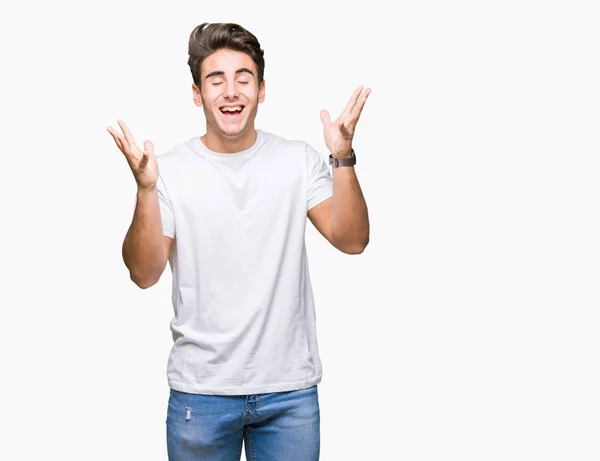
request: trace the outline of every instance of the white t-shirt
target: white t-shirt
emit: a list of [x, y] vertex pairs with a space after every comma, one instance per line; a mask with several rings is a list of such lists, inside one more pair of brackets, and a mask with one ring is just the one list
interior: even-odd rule
[[157, 156], [159, 171], [158, 191], [163, 233], [173, 239], [169, 260], [173, 276], [172, 299], [175, 314], [170, 324], [174, 342], [167, 365], [168, 384], [172, 389], [190, 393], [221, 395], [253, 394], [294, 390], [310, 387], [320, 382], [322, 375], [316, 332], [316, 317], [305, 243], [308, 210], [332, 196], [332, 178], [324, 157], [305, 142], [289, 140], [257, 129], [257, 141], [247, 150], [232, 154], [211, 152], [197, 136], [180, 144], [167, 153]]

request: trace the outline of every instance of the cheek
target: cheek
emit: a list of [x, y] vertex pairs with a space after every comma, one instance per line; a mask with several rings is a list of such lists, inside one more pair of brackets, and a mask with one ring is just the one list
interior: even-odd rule
[[255, 102], [258, 98], [258, 87], [255, 85], [244, 85], [240, 90], [247, 98]]
[[202, 97], [203, 95], [203, 100], [210, 105], [210, 104], [216, 100], [220, 93], [217, 87], [209, 86], [203, 91]]

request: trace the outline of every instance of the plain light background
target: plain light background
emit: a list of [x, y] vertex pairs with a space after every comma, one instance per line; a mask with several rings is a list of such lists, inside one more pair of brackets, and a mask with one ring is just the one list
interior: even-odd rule
[[336, 117], [358, 85], [373, 88], [356, 132], [357, 173], [369, 207], [372, 239], [363, 255], [349, 256], [336, 251], [308, 223], [307, 244], [317, 309], [317, 324], [324, 375], [320, 386], [322, 460], [483, 461], [600, 460], [600, 290], [600, 164], [599, 15], [594, 1], [431, 1], [388, 3], [380, 0], [361, 3], [336, 2], [30, 2], [1, 11], [2, 85], [1, 179], [3, 262], [0, 332], [2, 434], [0, 460], [166, 460], [165, 424], [167, 399], [166, 364], [172, 341], [168, 327], [172, 314], [169, 267], [156, 286], [142, 291], [131, 282], [121, 258], [121, 244], [132, 217], [136, 185], [127, 164], [105, 129], [119, 118], [128, 123], [139, 144], [150, 138], [159, 156], [180, 142], [205, 133], [204, 113], [193, 105], [187, 54], [188, 33], [201, 22], [237, 22], [257, 35], [265, 51], [266, 102], [259, 107], [257, 127], [286, 137], [306, 140], [326, 156], [319, 110], [326, 108]]

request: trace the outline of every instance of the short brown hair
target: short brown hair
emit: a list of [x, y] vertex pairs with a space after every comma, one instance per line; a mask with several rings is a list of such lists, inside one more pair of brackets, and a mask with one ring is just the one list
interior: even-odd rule
[[202, 23], [193, 30], [190, 35], [188, 51], [189, 55], [188, 64], [189, 65], [194, 83], [199, 87], [201, 82], [200, 73], [201, 65], [204, 60], [214, 52], [220, 49], [228, 49], [245, 53], [252, 58], [256, 66], [258, 74], [258, 84], [262, 82], [264, 75], [264, 52], [261, 48], [257, 38], [249, 31], [237, 24], [231, 23]]

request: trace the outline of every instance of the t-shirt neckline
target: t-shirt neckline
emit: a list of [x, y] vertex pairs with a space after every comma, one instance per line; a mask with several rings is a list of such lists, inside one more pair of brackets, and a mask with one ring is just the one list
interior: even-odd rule
[[201, 151], [212, 156], [214, 156], [220, 159], [233, 158], [237, 158], [245, 156], [250, 154], [256, 151], [261, 144], [263, 139], [263, 133], [261, 129], [256, 129], [257, 135], [255, 142], [252, 146], [247, 149], [238, 152], [230, 153], [222, 153], [216, 152], [208, 148], [202, 141], [200, 136], [193, 137], [193, 140]]

